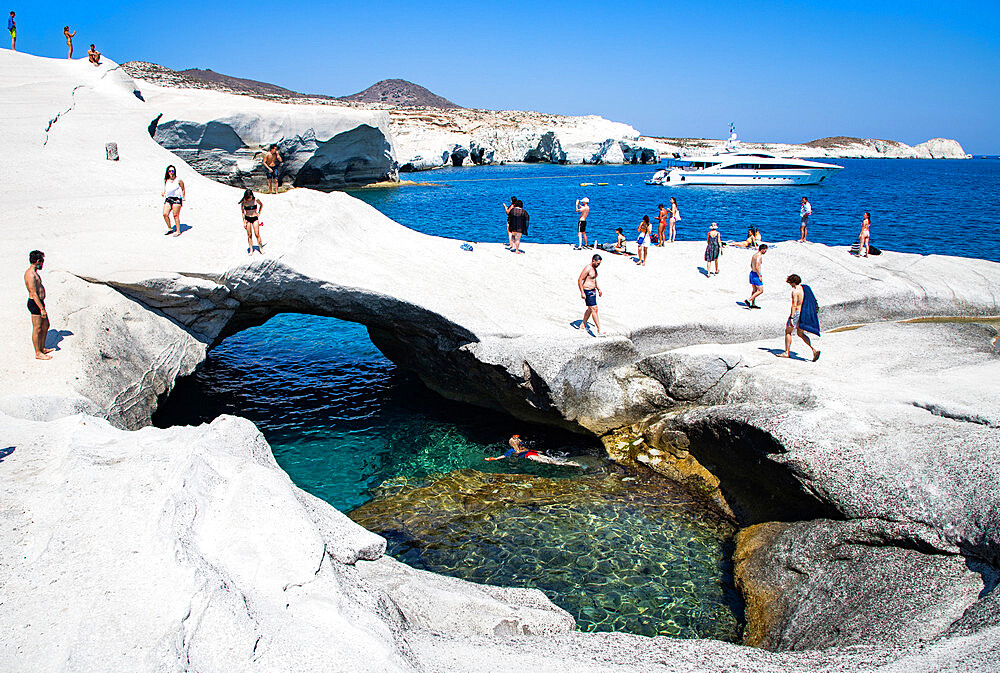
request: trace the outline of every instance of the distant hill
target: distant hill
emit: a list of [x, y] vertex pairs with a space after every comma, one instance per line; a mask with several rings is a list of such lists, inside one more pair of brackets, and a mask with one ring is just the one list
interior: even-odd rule
[[[858, 144], [864, 144], [868, 141], [862, 138], [839, 136], [835, 136], [818, 139], [803, 143], [804, 146], [809, 147], [825, 149], [834, 148]], [[895, 141], [880, 141], [883, 142], [897, 142]]]
[[362, 103], [373, 103], [412, 107], [433, 107], [451, 109], [463, 108], [421, 86], [405, 80], [397, 79], [383, 80], [356, 94], [339, 98], [320, 94], [304, 94], [272, 84], [249, 79], [237, 78], [205, 69], [194, 68], [178, 71], [147, 62], [133, 61], [121, 64], [131, 76], [171, 86], [215, 89], [269, 98], [322, 99]]
[[433, 93], [424, 87], [402, 79], [383, 80], [360, 92], [349, 96], [343, 97], [339, 100], [416, 107], [433, 107], [451, 109], [460, 109], [460, 107], [448, 100]]
[[223, 85], [234, 91], [244, 91], [250, 93], [294, 97], [301, 97], [302, 94], [273, 84], [247, 79], [238, 78], [215, 72], [209, 69], [187, 69], [177, 72], [181, 75], [204, 81]]

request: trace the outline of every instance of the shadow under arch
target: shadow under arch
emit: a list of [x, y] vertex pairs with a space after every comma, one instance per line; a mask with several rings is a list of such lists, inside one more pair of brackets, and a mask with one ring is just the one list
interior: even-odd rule
[[279, 313], [294, 313], [334, 318], [363, 325], [375, 347], [398, 367], [415, 375], [425, 386], [445, 398], [501, 411], [521, 420], [555, 426], [584, 434], [591, 434], [575, 422], [566, 420], [553, 403], [545, 381], [525, 362], [520, 373], [514, 375], [504, 366], [481, 361], [467, 348], [480, 340], [473, 332], [441, 314], [398, 297], [362, 287], [341, 285], [303, 274], [275, 259], [262, 264], [245, 265], [221, 275], [193, 275], [131, 283], [107, 282], [117, 290], [172, 320], [211, 348], [235, 333], [263, 324]]

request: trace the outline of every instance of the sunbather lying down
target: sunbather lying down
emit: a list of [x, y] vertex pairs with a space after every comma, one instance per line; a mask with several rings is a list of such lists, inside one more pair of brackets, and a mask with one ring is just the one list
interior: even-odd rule
[[586, 467], [578, 462], [562, 458], [550, 456], [525, 447], [519, 435], [514, 434], [509, 441], [510, 448], [501, 456], [489, 457], [484, 458], [488, 461], [500, 460], [506, 458], [523, 458], [541, 463], [562, 466]]
[[761, 236], [758, 229], [753, 227], [749, 227], [747, 233], [747, 240], [740, 242], [728, 242], [727, 245], [735, 247], [750, 248], [757, 248], [761, 242]]

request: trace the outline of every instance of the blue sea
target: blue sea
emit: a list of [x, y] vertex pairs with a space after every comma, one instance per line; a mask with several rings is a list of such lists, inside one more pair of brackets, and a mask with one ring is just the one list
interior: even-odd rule
[[[412, 509], [414, 489], [438, 489], [454, 480], [478, 483], [475, 470], [515, 480], [586, 480], [588, 499], [559, 497], [494, 511], [482, 506], [473, 520], [465, 509], [435, 525], [438, 534], [415, 538], [400, 530], [379, 530], [391, 541], [389, 552], [414, 565], [471, 579], [540, 588], [577, 618], [581, 629], [738, 640], [742, 613], [731, 575], [732, 527], [705, 507], [662, 486], [648, 487], [664, 497], [621, 500], [620, 492], [588, 486], [641, 478], [607, 462], [596, 439], [517, 422], [503, 414], [442, 400], [385, 358], [371, 345], [364, 327], [327, 318], [285, 314], [221, 342], [194, 375], [180, 382], [153, 421], [160, 426], [205, 422], [224, 412], [249, 417], [268, 438], [278, 462], [298, 485], [344, 511], [395, 497]], [[872, 212], [871, 244], [887, 250], [978, 257], [1000, 262], [1000, 241], [996, 221], [1000, 196], [1000, 159], [966, 160], [838, 160], [844, 171], [814, 187], [657, 187], [645, 185], [655, 166], [514, 165], [436, 170], [402, 177], [435, 184], [351, 192], [405, 226], [430, 234], [474, 242], [504, 242], [506, 219], [501, 203], [517, 195], [531, 215], [528, 242], [570, 244], [576, 241], [575, 199], [590, 197], [589, 241], [612, 242], [616, 226], [633, 235], [642, 215], [655, 216], [658, 204], [676, 196], [682, 216], [677, 238], [703, 241], [710, 223], [717, 222], [725, 239], [743, 239], [747, 226], [758, 226], [767, 242], [798, 238], [800, 199], [807, 195], [813, 207], [809, 239], [836, 246], [856, 243], [863, 211]], [[484, 457], [501, 454], [514, 432], [526, 437], [542, 450], [577, 457], [587, 469], [542, 466], [524, 460], [485, 462]], [[580, 535], [579, 522], [584, 520], [607, 535]], [[643, 532], [636, 525], [651, 532], [642, 544], [631, 544]]]
[[[871, 212], [871, 243], [885, 250], [978, 257], [1000, 262], [1000, 235], [997, 222], [1000, 203], [1000, 159], [947, 160], [891, 160], [845, 159], [829, 161], [845, 168], [820, 185], [803, 187], [658, 187], [643, 184], [656, 170], [649, 166], [603, 166], [515, 165], [441, 169], [402, 177], [440, 185], [351, 192], [399, 222], [425, 233], [473, 241], [504, 242], [506, 220], [501, 204], [513, 196], [520, 198], [531, 215], [528, 242], [571, 243], [576, 241], [575, 199], [589, 196], [591, 208], [588, 230], [589, 241], [613, 242], [618, 226], [632, 239], [643, 214], [655, 221], [657, 206], [675, 196], [683, 219], [677, 226], [678, 240], [704, 240], [710, 224], [717, 221], [723, 239], [744, 240], [748, 226], [757, 226], [766, 241], [798, 239], [800, 199], [806, 195], [813, 207], [808, 239], [830, 245], [850, 245], [858, 240], [863, 212]], [[585, 182], [609, 184], [580, 187]]]

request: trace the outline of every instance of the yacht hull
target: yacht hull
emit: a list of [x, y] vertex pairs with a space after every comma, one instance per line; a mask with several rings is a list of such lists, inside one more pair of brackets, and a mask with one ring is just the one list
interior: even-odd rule
[[646, 184], [665, 186], [709, 185], [716, 186], [798, 186], [819, 184], [841, 168], [789, 170], [732, 170], [718, 171], [674, 169], [661, 179], [647, 181]]

